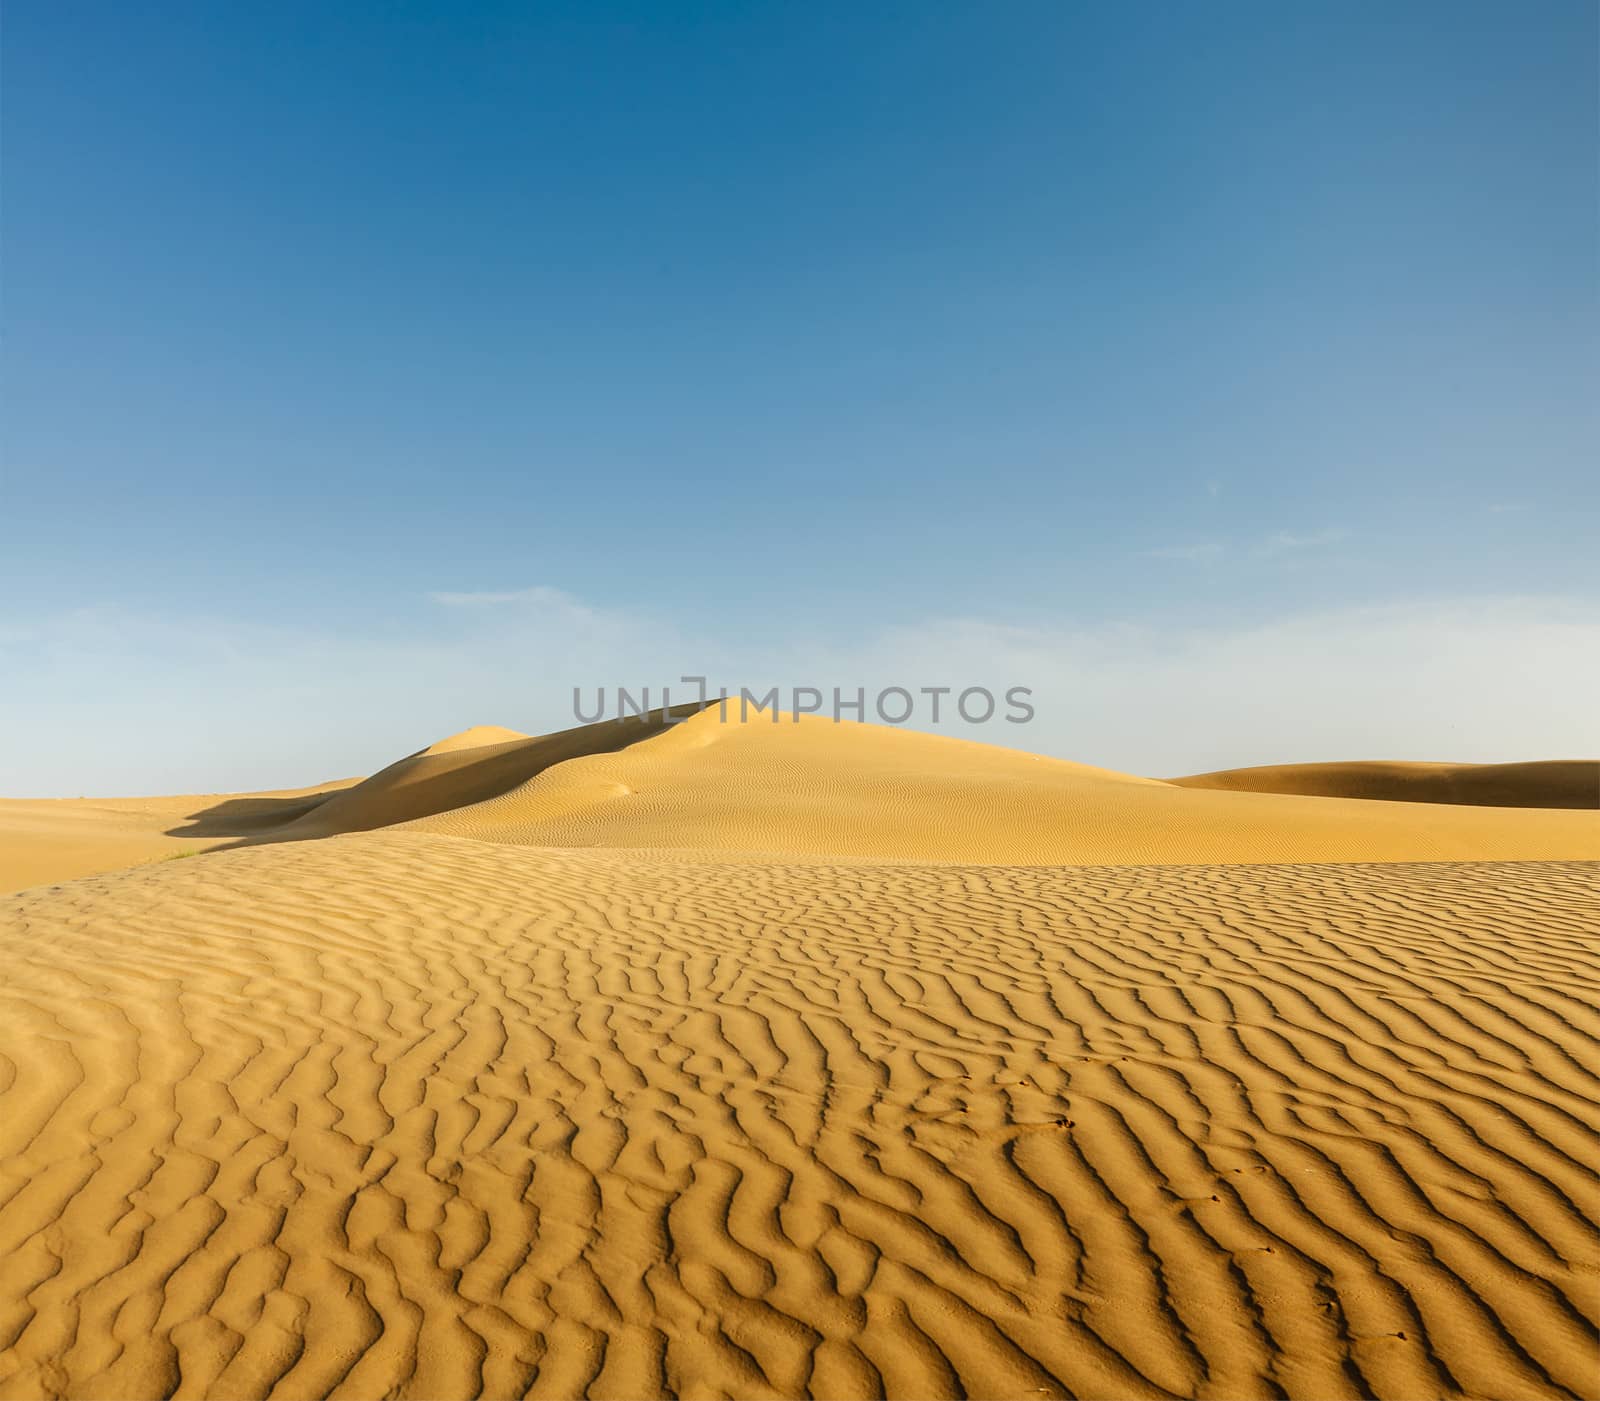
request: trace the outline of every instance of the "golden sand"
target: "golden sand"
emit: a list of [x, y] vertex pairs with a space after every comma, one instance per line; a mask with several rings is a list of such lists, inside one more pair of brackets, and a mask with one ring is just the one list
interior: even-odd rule
[[1170, 780], [1177, 785], [1204, 789], [1496, 806], [1600, 809], [1600, 761], [1544, 761], [1500, 764], [1469, 764], [1394, 762], [1297, 764], [1219, 771]]
[[11, 891], [193, 854], [279, 830], [318, 805], [322, 797], [354, 780], [311, 788], [259, 794], [117, 799], [0, 799], [0, 891]]
[[[0, 897], [0, 1397], [435, 1397], [1590, 1397], [1599, 1391], [1600, 1148], [1600, 813], [1198, 789], [877, 727], [701, 718], [663, 732], [599, 726], [540, 739], [468, 732], [351, 787], [247, 798], [100, 805], [105, 823], [163, 838], [171, 825], [239, 846]], [[35, 817], [39, 805], [1, 804], [0, 851]]]

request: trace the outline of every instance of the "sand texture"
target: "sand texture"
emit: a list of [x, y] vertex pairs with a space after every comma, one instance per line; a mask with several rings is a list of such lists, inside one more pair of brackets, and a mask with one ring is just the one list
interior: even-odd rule
[[1600, 876], [1593, 813], [1200, 790], [867, 726], [713, 726], [701, 719], [637, 741], [481, 734], [416, 754], [364, 784], [238, 811], [241, 846], [0, 896], [0, 1397], [892, 1397], [1520, 1398], [1600, 1395]]

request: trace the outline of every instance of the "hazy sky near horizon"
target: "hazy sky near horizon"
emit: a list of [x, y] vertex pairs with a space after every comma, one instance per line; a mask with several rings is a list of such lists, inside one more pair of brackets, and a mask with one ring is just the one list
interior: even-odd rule
[[1046, 692], [1038, 729], [977, 736], [1147, 772], [1326, 757], [1523, 758], [1600, 752], [1597, 431], [1597, 10], [1588, 0], [1163, 4], [124, 4], [13, 0], [2, 39], [5, 454], [0, 485], [0, 793], [287, 785], [368, 767], [471, 723], [559, 727], [574, 683], [655, 683], [708, 667], [788, 684], [1024, 682]]

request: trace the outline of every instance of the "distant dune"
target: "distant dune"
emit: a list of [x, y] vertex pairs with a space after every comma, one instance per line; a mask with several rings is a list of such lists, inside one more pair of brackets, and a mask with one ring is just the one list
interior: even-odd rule
[[420, 752], [420, 755], [431, 756], [525, 741], [533, 738], [524, 733], [501, 726], [491, 725], [474, 726], [435, 742]]
[[1174, 784], [1198, 789], [1525, 808], [1600, 809], [1600, 761], [1546, 761], [1498, 764], [1461, 764], [1394, 762], [1355, 762], [1281, 765], [1218, 771], [1169, 780]]
[[785, 716], [724, 725], [710, 712], [681, 724], [614, 722], [536, 738], [484, 726], [422, 749], [359, 783], [236, 797], [0, 804], [0, 871], [33, 887], [0, 901], [0, 1398], [628, 1397], [1565, 1398], [1594, 1396], [1600, 1243], [1600, 837], [1597, 812], [1217, 789], [1157, 781], [929, 735]]

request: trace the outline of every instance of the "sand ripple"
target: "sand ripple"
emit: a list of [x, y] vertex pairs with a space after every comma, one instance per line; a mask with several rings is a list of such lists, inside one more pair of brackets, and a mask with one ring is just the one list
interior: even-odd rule
[[0, 997], [0, 1393], [8, 1397], [635, 1396], [1533, 1397], [1595, 1395], [1600, 1245], [1596, 1183], [1600, 871], [1586, 864], [1028, 868], [712, 865], [510, 847], [408, 833], [378, 833], [208, 856], [0, 900], [5, 962]]

